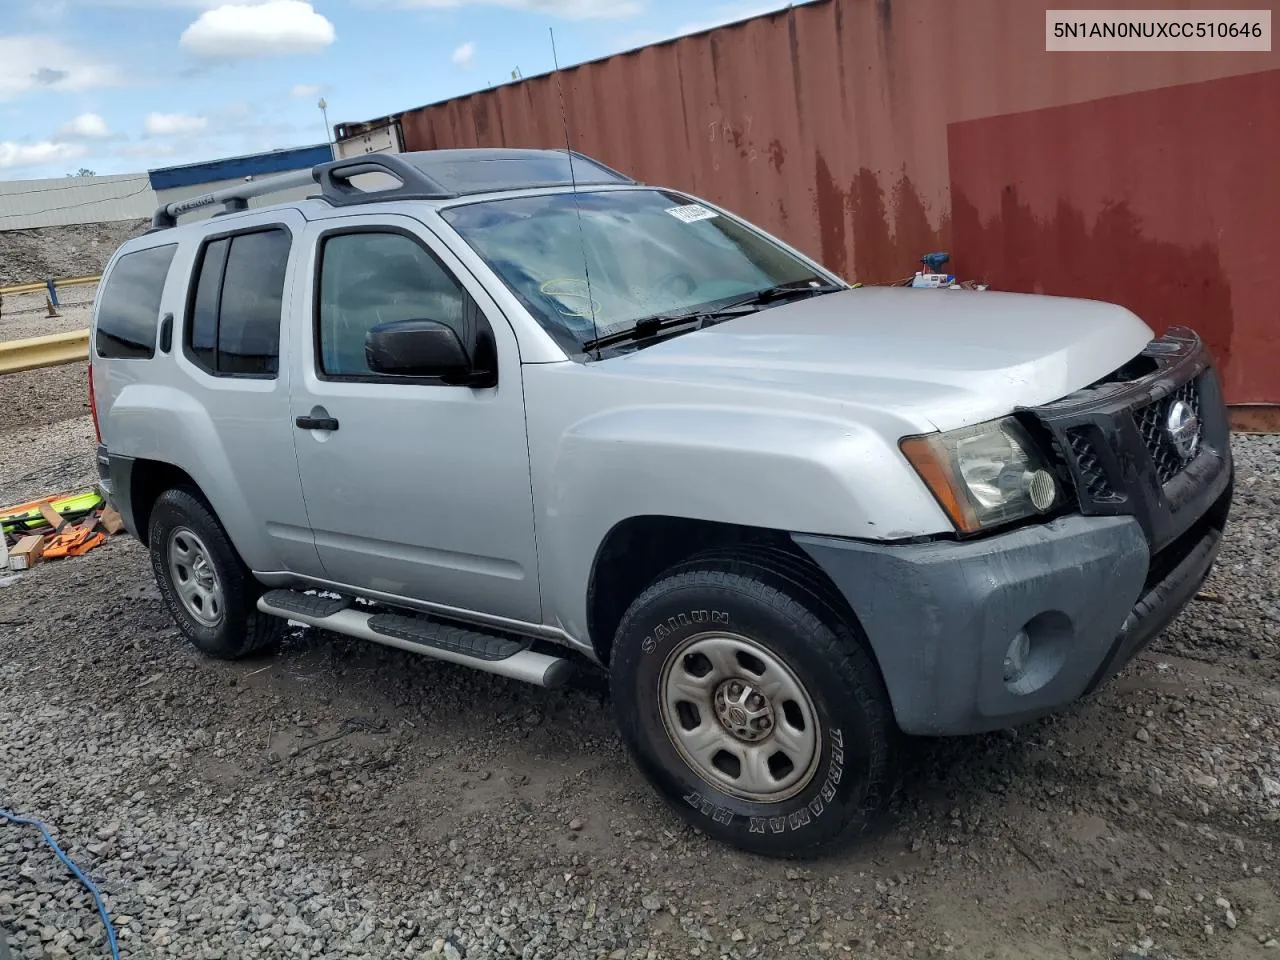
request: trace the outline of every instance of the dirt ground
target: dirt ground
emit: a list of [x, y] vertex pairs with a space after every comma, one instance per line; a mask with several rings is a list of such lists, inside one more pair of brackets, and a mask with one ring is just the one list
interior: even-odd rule
[[142, 233], [150, 226], [147, 220], [126, 221], [0, 231], [0, 286], [46, 280], [50, 277], [67, 278], [100, 273], [110, 256], [123, 241]]
[[[311, 630], [295, 630], [275, 658], [226, 665], [202, 658], [182, 641], [160, 602], [143, 547], [123, 537], [82, 558], [45, 564], [0, 588], [0, 806], [42, 817], [105, 887], [127, 957], [424, 956], [500, 957], [955, 957], [1009, 960], [1137, 956], [1231, 960], [1280, 954], [1280, 442], [1275, 438], [1237, 438], [1238, 494], [1225, 548], [1205, 592], [1145, 655], [1090, 700], [1030, 727], [967, 739], [914, 742], [906, 753], [904, 782], [879, 833], [840, 857], [802, 864], [760, 860], [711, 843], [666, 811], [624, 756], [602, 688], [591, 682], [556, 693]], [[83, 367], [67, 367], [62, 388], [47, 391], [40, 378], [0, 378], [0, 498], [13, 501], [92, 476], [92, 428], [83, 410]], [[37, 843], [0, 823], [0, 925], [22, 959], [104, 956], [89, 903]]]

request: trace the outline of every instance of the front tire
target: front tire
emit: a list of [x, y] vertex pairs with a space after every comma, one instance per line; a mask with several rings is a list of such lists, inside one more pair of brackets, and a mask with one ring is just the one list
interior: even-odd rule
[[712, 554], [681, 565], [656, 581], [630, 606], [617, 632], [610, 679], [623, 739], [648, 780], [688, 822], [714, 838], [757, 854], [787, 857], [811, 856], [857, 837], [869, 827], [891, 793], [894, 728], [883, 683], [857, 632], [793, 556], [775, 550], [758, 554]]
[[148, 532], [150, 556], [159, 591], [182, 633], [202, 652], [217, 659], [235, 660], [277, 645], [286, 621], [257, 611], [256, 603], [262, 589], [236, 552], [220, 524], [203, 501], [185, 489], [175, 488], [162, 493], [151, 510]]

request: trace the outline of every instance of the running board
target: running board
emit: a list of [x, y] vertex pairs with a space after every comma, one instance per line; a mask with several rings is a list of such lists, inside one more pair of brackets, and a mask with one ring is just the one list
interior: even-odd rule
[[381, 612], [372, 614], [352, 607], [349, 600], [329, 599], [284, 589], [270, 590], [259, 598], [257, 608], [262, 612], [319, 628], [550, 688], [564, 686], [574, 669], [570, 660], [533, 651], [529, 639], [471, 628], [424, 617]]

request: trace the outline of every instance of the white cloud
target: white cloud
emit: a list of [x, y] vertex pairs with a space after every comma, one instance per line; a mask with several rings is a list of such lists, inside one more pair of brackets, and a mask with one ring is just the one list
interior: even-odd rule
[[46, 141], [27, 143], [8, 141], [0, 141], [0, 168], [31, 166], [68, 160], [82, 156], [87, 151], [83, 145]]
[[98, 114], [87, 112], [75, 117], [60, 127], [58, 132], [60, 136], [76, 139], [99, 139], [109, 137], [111, 133], [104, 119]]
[[566, 19], [620, 19], [638, 15], [644, 8], [643, 0], [382, 0], [403, 8], [427, 8], [442, 9], [485, 5], [545, 14]]
[[310, 84], [297, 84], [290, 90], [290, 97], [297, 99], [305, 99], [317, 96], [321, 91], [320, 85]]
[[470, 68], [474, 65], [475, 45], [473, 42], [467, 42], [454, 49], [451, 59], [454, 65], [464, 68]]
[[198, 133], [205, 130], [208, 125], [207, 117], [178, 113], [163, 113], [153, 112], [146, 116], [144, 126], [147, 133], [155, 136], [184, 135]]
[[199, 57], [225, 60], [319, 52], [334, 42], [335, 32], [331, 22], [303, 0], [268, 0], [258, 4], [228, 4], [206, 11], [182, 33], [180, 46]]
[[11, 99], [34, 90], [77, 91], [118, 83], [120, 78], [114, 68], [96, 61], [90, 56], [73, 49], [58, 39], [38, 34], [0, 36], [0, 100]]

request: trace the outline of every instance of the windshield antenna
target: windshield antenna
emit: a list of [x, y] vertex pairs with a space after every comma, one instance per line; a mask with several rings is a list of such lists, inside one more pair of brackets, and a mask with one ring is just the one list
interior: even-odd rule
[[[549, 27], [554, 66], [568, 160], [572, 191], [577, 219], [580, 245], [583, 260], [587, 297], [587, 303], [590, 313], [593, 330], [593, 341], [599, 341], [599, 333], [591, 285], [582, 219], [574, 168], [574, 155], [572, 150], [567, 115], [563, 93], [562, 78], [557, 57], [554, 35], [554, 29]], [[595, 351], [595, 360], [601, 358], [599, 345]]]

